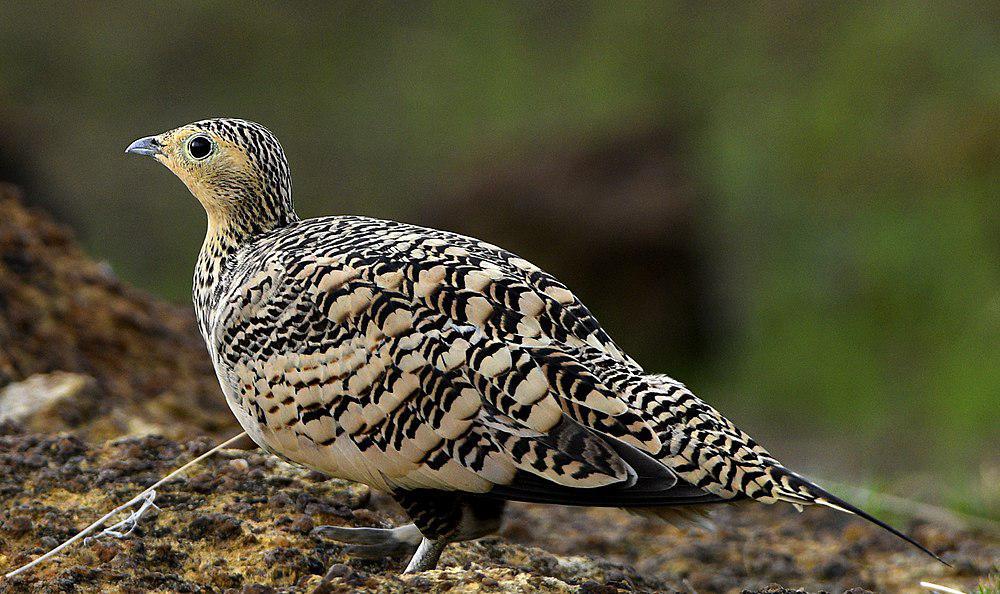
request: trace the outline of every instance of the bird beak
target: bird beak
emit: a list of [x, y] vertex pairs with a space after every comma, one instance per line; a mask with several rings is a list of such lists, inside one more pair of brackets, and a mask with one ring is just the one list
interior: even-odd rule
[[129, 153], [156, 157], [155, 156], [163, 154], [161, 145], [156, 136], [151, 136], [138, 139], [133, 142], [125, 149], [125, 153]]

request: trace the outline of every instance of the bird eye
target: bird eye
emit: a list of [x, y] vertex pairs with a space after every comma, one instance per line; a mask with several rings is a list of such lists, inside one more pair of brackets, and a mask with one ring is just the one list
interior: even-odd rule
[[188, 143], [188, 151], [194, 159], [202, 159], [208, 156], [212, 148], [212, 142], [205, 136], [199, 135], [193, 137]]

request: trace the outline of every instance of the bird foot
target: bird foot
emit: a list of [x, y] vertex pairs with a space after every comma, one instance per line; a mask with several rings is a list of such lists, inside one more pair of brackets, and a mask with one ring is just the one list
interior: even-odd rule
[[411, 555], [416, 551], [422, 540], [422, 535], [413, 523], [389, 529], [362, 527], [318, 526], [312, 530], [311, 534], [347, 544], [344, 551], [349, 557], [363, 559], [399, 558]]

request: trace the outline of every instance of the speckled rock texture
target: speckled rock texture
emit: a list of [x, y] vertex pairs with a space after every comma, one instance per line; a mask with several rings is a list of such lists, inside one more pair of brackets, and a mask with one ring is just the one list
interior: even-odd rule
[[[998, 566], [1000, 540], [996, 535], [901, 523], [954, 566], [946, 568], [864, 522], [815, 508], [799, 514], [789, 507], [742, 506], [718, 509], [714, 532], [663, 525], [619, 511], [512, 505], [501, 536], [448, 547], [439, 570], [401, 577], [404, 560], [361, 561], [349, 559], [338, 544], [310, 534], [316, 525], [389, 526], [405, 521], [399, 509], [385, 495], [290, 466], [256, 450], [228, 450], [157, 491], [156, 504], [127, 538], [104, 537], [78, 544], [32, 572], [0, 582], [0, 594], [75, 592], [88, 593], [202, 592], [260, 594], [302, 592], [682, 592], [686, 593], [917, 592], [919, 580], [927, 580], [970, 591]], [[0, 420], [0, 574], [37, 557], [237, 429], [217, 388], [209, 362], [187, 309], [162, 303], [119, 283], [107, 269], [85, 257], [65, 230], [21, 206], [12, 188], [0, 185], [0, 393], [8, 399], [6, 420]], [[320, 583], [331, 566], [331, 582]]]
[[[909, 528], [955, 567], [948, 569], [864, 523], [816, 508], [801, 514], [786, 509], [749, 506], [719, 509], [717, 530], [681, 529], [640, 519], [618, 510], [592, 510], [514, 505], [500, 537], [453, 545], [444, 554], [440, 570], [402, 577], [403, 560], [364, 561], [348, 559], [338, 544], [310, 534], [315, 525], [388, 526], [404, 521], [400, 511], [382, 494], [290, 466], [258, 451], [228, 450], [157, 492], [156, 505], [127, 538], [104, 537], [74, 547], [66, 554], [28, 574], [0, 582], [1, 592], [312, 592], [328, 568], [335, 565], [333, 581], [319, 589], [328, 592], [722, 592], [842, 592], [855, 588], [877, 592], [914, 592], [919, 581], [927, 580], [970, 589], [996, 567], [1000, 546], [997, 538], [944, 530], [923, 524]], [[208, 439], [178, 442], [155, 436], [128, 438], [97, 446], [73, 436], [29, 433], [7, 422], [0, 440], [0, 569], [17, 567], [52, 547], [211, 445]]]

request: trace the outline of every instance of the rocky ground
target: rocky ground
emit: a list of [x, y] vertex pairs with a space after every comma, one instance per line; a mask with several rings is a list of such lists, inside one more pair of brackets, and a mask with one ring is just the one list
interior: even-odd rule
[[[404, 520], [389, 499], [359, 487], [295, 468], [257, 451], [227, 450], [184, 477], [159, 489], [156, 504], [131, 535], [121, 539], [107, 536], [79, 545], [31, 573], [0, 581], [0, 592], [312, 592], [331, 565], [336, 576], [325, 591], [419, 592], [585, 592], [654, 591], [677, 592], [782, 592], [767, 586], [778, 583], [792, 591], [910, 592], [922, 579], [970, 589], [995, 568], [1000, 549], [998, 538], [920, 525], [909, 528], [954, 566], [948, 569], [862, 522], [817, 509], [803, 513], [759, 506], [719, 510], [716, 530], [680, 529], [633, 518], [618, 510], [581, 510], [515, 505], [500, 537], [453, 545], [444, 553], [441, 570], [400, 578], [403, 560], [365, 561], [348, 559], [338, 544], [310, 534], [315, 525], [389, 526]], [[7, 423], [0, 438], [0, 568], [7, 570], [22, 565], [70, 536], [181, 463], [210, 447], [208, 438], [179, 442], [156, 436], [121, 439], [97, 446], [73, 436], [30, 433]]]
[[[717, 510], [714, 532], [658, 524], [617, 511], [513, 505], [501, 536], [449, 547], [439, 570], [401, 578], [402, 560], [362, 561], [349, 559], [338, 544], [310, 534], [315, 525], [388, 526], [404, 521], [397, 507], [383, 495], [295, 468], [253, 449], [229, 449], [157, 491], [156, 505], [124, 539], [107, 536], [77, 545], [29, 573], [0, 581], [0, 592], [308, 592], [316, 590], [331, 592], [710, 592], [916, 592], [922, 579], [971, 591], [999, 568], [999, 535], [912, 522], [904, 527], [953, 565], [949, 569], [866, 523], [818, 508], [799, 514], [789, 507], [744, 506]], [[10, 188], [0, 187], [0, 574], [39, 556], [236, 429], [220, 397], [189, 313], [123, 286], [107, 269], [85, 258], [68, 233], [42, 215], [25, 210]], [[321, 577], [333, 565], [333, 581], [321, 586]]]

